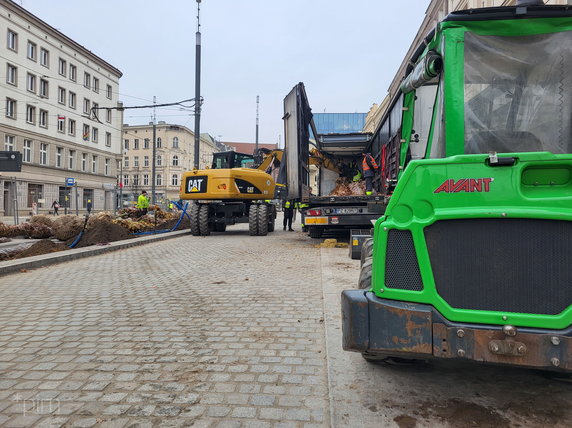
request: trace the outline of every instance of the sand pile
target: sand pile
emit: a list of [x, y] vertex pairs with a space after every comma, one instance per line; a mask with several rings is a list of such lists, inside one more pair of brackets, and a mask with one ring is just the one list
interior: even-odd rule
[[27, 257], [46, 254], [64, 250], [67, 249], [66, 245], [62, 243], [55, 243], [48, 239], [44, 239], [37, 242], [25, 250], [15, 254], [13, 258], [17, 259]]

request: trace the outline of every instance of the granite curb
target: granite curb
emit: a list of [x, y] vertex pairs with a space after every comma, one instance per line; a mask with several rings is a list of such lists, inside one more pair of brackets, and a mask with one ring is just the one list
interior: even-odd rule
[[0, 262], [0, 276], [23, 270], [34, 269], [81, 258], [103, 254], [109, 252], [145, 244], [177, 237], [188, 234], [191, 232], [187, 229], [177, 231], [145, 236], [114, 242], [104, 245], [97, 245], [76, 249], [70, 249], [59, 252], [3, 262]]

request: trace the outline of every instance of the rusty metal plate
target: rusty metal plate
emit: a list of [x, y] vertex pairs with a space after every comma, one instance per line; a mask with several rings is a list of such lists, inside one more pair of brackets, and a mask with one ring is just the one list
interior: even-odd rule
[[484, 362], [530, 367], [548, 368], [572, 371], [572, 337], [552, 334], [532, 333], [518, 333], [512, 337], [505, 335], [501, 329], [482, 329], [451, 327], [436, 322], [433, 326], [433, 353], [436, 357], [447, 358], [464, 358]]

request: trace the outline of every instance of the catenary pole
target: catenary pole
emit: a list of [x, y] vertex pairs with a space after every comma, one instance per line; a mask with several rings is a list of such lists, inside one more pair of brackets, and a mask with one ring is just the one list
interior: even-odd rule
[[255, 154], [259, 153], [258, 152], [259, 144], [259, 97], [257, 94], [256, 101], [256, 124], [255, 143]]
[[194, 166], [197, 170], [199, 167], [200, 141], [200, 117], [201, 109], [200, 94], [201, 50], [200, 14], [200, 6], [201, 0], [197, 0], [197, 21], [196, 44], [196, 59], [195, 82], [195, 127], [194, 131], [195, 135], [194, 148]]
[[[152, 145], [153, 143], [152, 152], [152, 182], [151, 186], [152, 194], [152, 204], [155, 205], [156, 203], [156, 145], [156, 123], [157, 125], [156, 116], [156, 110], [154, 106], [153, 111], [153, 140]], [[153, 99], [153, 103], [156, 104], [156, 98], [154, 95]]]

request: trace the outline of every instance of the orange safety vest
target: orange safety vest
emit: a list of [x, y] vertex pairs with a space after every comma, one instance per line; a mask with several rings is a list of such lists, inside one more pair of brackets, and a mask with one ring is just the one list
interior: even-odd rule
[[363, 171], [370, 170], [370, 168], [368, 164], [366, 159], [369, 158], [371, 164], [376, 171], [378, 168], [378, 166], [374, 158], [370, 155], [365, 155], [363, 159], [362, 164]]

